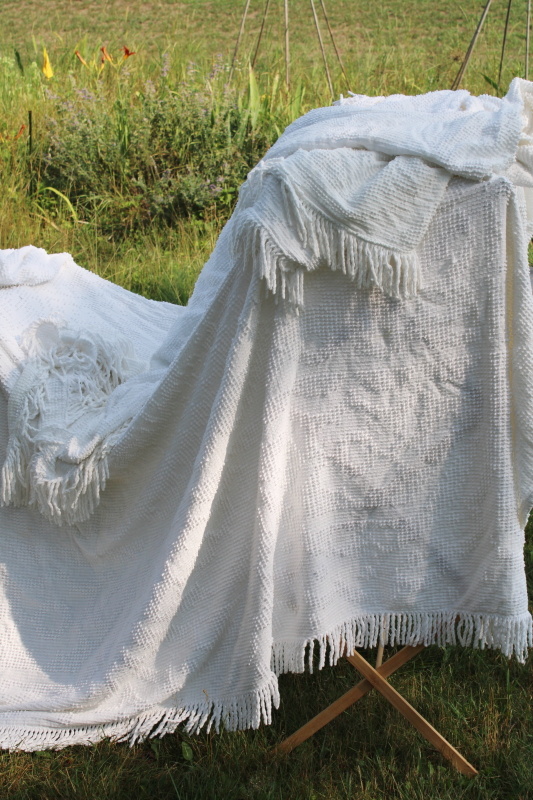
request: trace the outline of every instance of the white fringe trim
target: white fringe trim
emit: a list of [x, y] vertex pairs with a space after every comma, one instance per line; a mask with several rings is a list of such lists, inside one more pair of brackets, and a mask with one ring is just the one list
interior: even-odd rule
[[272, 704], [276, 709], [279, 705], [278, 681], [273, 674], [268, 683], [261, 688], [231, 699], [211, 703], [207, 698], [199, 703], [180, 708], [158, 709], [116, 722], [94, 725], [53, 728], [14, 725], [0, 727], [0, 748], [12, 751], [20, 750], [29, 752], [47, 749], [59, 750], [71, 745], [93, 745], [107, 738], [117, 742], [126, 742], [131, 746], [148, 738], [160, 737], [174, 732], [179, 725], [185, 723], [185, 730], [189, 733], [199, 733], [204, 726], [208, 733], [213, 727], [218, 734], [221, 727], [229, 731], [256, 729], [262, 724], [271, 724]]
[[[27, 355], [22, 372], [10, 395], [8, 405], [9, 439], [6, 457], [0, 476], [0, 506], [33, 506], [49, 520], [59, 525], [86, 521], [97, 506], [108, 477], [108, 454], [129, 423], [129, 419], [104, 438], [94, 437], [74, 461], [63, 459], [71, 441], [76, 442], [76, 419], [88, 411], [104, 411], [106, 402], [114, 389], [142, 366], [135, 359], [130, 343], [124, 342], [111, 343], [88, 331], [72, 331], [56, 319], [37, 320], [24, 334], [22, 345]], [[64, 408], [52, 408], [50, 402], [50, 382], [55, 379], [66, 386]]]
[[36, 508], [45, 518], [59, 526], [65, 524], [70, 525], [87, 520], [97, 507], [109, 476], [108, 457], [111, 450], [129, 424], [129, 420], [110, 436], [98, 442], [89, 456], [80, 463], [71, 467], [66, 475], [45, 480], [38, 476], [39, 457], [28, 455], [26, 443], [21, 437], [15, 436], [11, 441], [9, 450], [0, 475], [0, 506], [11, 506], [15, 507], [28, 506]]
[[491, 615], [458, 614], [454, 612], [429, 614], [418, 613], [402, 614], [390, 613], [365, 615], [338, 626], [328, 634], [303, 641], [284, 641], [275, 643], [272, 649], [272, 676], [263, 687], [234, 698], [225, 698], [213, 702], [207, 697], [198, 703], [169, 709], [158, 708], [135, 717], [99, 725], [69, 726], [52, 728], [18, 725], [0, 727], [0, 749], [31, 751], [47, 749], [60, 749], [73, 745], [92, 745], [106, 738], [133, 745], [146, 739], [173, 733], [183, 722], [188, 733], [198, 733], [202, 728], [220, 730], [221, 726], [230, 731], [258, 728], [261, 723], [271, 724], [272, 706], [279, 707], [278, 675], [288, 672], [301, 673], [307, 667], [313, 673], [314, 644], [318, 644], [318, 669], [324, 668], [327, 659], [330, 665], [335, 665], [340, 657], [359, 648], [373, 648], [379, 643], [386, 645], [458, 645], [482, 649], [486, 647], [498, 649], [509, 658], [514, 654], [520, 663], [525, 663], [529, 648], [533, 647], [533, 626], [531, 616], [528, 612], [518, 617]]
[[378, 289], [391, 298], [408, 300], [417, 294], [421, 285], [421, 274], [419, 258], [415, 250], [404, 253], [392, 248], [368, 241], [323, 217], [314, 209], [304, 206], [299, 197], [287, 197], [287, 186], [283, 182], [283, 196], [287, 198], [286, 205], [287, 226], [297, 233], [302, 252], [300, 258], [289, 254], [252, 208], [243, 211], [235, 235], [233, 246], [234, 256], [246, 263], [252, 263], [271, 293], [285, 300], [297, 310], [304, 306], [303, 283], [304, 273], [325, 265], [334, 271], [340, 271], [351, 279], [359, 290]]
[[533, 647], [533, 623], [529, 611], [518, 617], [508, 617], [489, 614], [472, 614], [452, 612], [433, 613], [410, 613], [406, 614], [388, 613], [361, 616], [337, 626], [331, 633], [303, 641], [280, 641], [273, 646], [271, 666], [277, 676], [286, 672], [302, 673], [306, 667], [313, 673], [314, 645], [318, 645], [318, 669], [322, 669], [328, 660], [329, 665], [335, 665], [341, 657], [358, 649], [373, 648], [379, 644], [386, 645], [414, 646], [422, 644], [426, 646], [434, 644], [439, 646], [458, 645], [480, 649], [487, 647], [500, 650], [508, 659], [514, 654], [519, 663], [525, 663], [529, 649]]

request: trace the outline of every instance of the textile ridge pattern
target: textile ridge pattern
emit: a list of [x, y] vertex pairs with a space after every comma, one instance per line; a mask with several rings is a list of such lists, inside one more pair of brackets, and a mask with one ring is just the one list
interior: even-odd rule
[[353, 98], [307, 115], [290, 126], [251, 174], [185, 309], [145, 300], [84, 271], [66, 254], [50, 256], [34, 247], [0, 253], [0, 438], [3, 461], [0, 519], [0, 747], [29, 750], [96, 742], [107, 736], [132, 742], [186, 725], [189, 731], [223, 724], [231, 730], [267, 724], [278, 701], [277, 675], [312, 667], [313, 648], [318, 646], [319, 666], [337, 661], [346, 648], [416, 643], [492, 647], [523, 660], [533, 643], [523, 564], [523, 529], [533, 498], [533, 304], [527, 256], [533, 205], [533, 85], [515, 78], [506, 98], [472, 97], [466, 92], [437, 92], [419, 97]]

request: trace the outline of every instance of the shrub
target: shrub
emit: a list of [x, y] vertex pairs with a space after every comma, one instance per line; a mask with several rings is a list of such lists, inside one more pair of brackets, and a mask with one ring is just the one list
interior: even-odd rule
[[[245, 98], [221, 85], [220, 72], [198, 86], [192, 69], [181, 83], [172, 86], [163, 75], [156, 84], [148, 79], [136, 90], [126, 70], [116, 75], [112, 85], [97, 80], [95, 88], [78, 87], [74, 81], [68, 94], [61, 96], [48, 92], [51, 103], [41, 155], [40, 170], [41, 187], [50, 187], [68, 198], [81, 218], [92, 218], [98, 212], [103, 232], [115, 238], [150, 225], [171, 225], [179, 218], [227, 217], [231, 211], [240, 185], [248, 172], [276, 137], [279, 130], [253, 93], [254, 83]], [[50, 206], [58, 202], [58, 194], [47, 192], [45, 202]]]

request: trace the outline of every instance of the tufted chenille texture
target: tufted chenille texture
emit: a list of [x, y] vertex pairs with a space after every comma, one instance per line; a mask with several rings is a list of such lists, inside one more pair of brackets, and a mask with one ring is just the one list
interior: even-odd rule
[[[533, 305], [527, 257], [532, 85], [516, 79], [506, 100], [443, 92], [417, 98], [353, 99], [295, 122], [252, 173], [185, 310], [146, 301], [81, 270], [66, 255], [50, 257], [34, 248], [0, 254], [0, 443], [4, 459], [0, 521], [0, 746], [30, 750], [96, 742], [107, 736], [132, 742], [187, 724], [189, 731], [222, 723], [229, 729], [257, 727], [278, 703], [277, 674], [312, 667], [313, 643], [318, 647], [320, 665], [336, 662], [346, 648], [434, 642], [496, 648], [523, 661], [533, 643], [523, 564], [523, 529], [533, 498]], [[409, 153], [404, 142], [409, 115], [412, 129]]]

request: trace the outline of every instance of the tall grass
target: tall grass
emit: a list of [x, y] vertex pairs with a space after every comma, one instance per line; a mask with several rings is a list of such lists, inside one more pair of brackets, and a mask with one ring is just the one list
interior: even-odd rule
[[[141, 37], [131, 20], [147, 13], [138, 3], [105, 5], [99, 0], [99, 15], [80, 17], [77, 8], [57, 0], [57, 13], [34, 4], [26, 10], [40, 34], [21, 38], [24, 27], [18, 7], [8, 2], [0, 12], [6, 23], [0, 31], [0, 247], [14, 247], [31, 242], [50, 249], [69, 250], [81, 264], [150, 297], [186, 301], [201, 263], [233, 208], [242, 179], [289, 122], [312, 107], [331, 102], [308, 8], [301, 0], [291, 3], [292, 64], [290, 91], [284, 85], [281, 15], [273, 4], [255, 72], [249, 70], [249, 58], [254, 50], [261, 8], [254, 2], [234, 72], [229, 84], [229, 55], [241, 9], [227, 0], [204, 4], [188, 0], [186, 15], [165, 7], [165, 13], [148, 17], [155, 36]], [[389, 0], [378, 7], [362, 3], [355, 9], [341, 0], [329, 9], [353, 91], [373, 94], [416, 93], [450, 86], [478, 16], [479, 2], [466, 0], [462, 5], [446, 0], [439, 4], [414, 0], [399, 7]], [[495, 2], [465, 80], [469, 89], [494, 93], [505, 6]], [[503, 79], [523, 71], [523, 8], [513, 12]], [[348, 89], [326, 38], [336, 96]], [[48, 79], [42, 73], [42, 47], [46, 45], [55, 74]], [[125, 60], [119, 46], [122, 35], [135, 54]], [[33, 118], [32, 153], [28, 143], [28, 110]], [[112, 59], [101, 61], [103, 44]], [[188, 242], [199, 244], [193, 253]], [[85, 32], [75, 29], [83, 21]]]
[[[25, 66], [19, 54], [0, 58], [0, 137], [0, 177], [4, 190], [0, 203], [0, 247], [15, 247], [30, 242], [52, 249], [69, 250], [84, 265], [152, 298], [186, 302], [201, 263], [233, 208], [242, 180], [288, 123], [301, 114], [305, 88], [301, 80], [289, 97], [276, 72], [260, 91], [254, 71], [237, 75], [232, 86], [228, 86], [228, 65], [216, 60], [205, 74], [192, 65], [179, 64], [172, 72], [166, 58], [146, 73], [135, 67], [135, 59], [101, 63], [100, 50], [66, 66], [66, 59], [57, 59], [53, 79], [47, 80], [34, 60]], [[31, 110], [33, 126], [30, 145], [27, 111]], [[151, 271], [141, 276], [143, 259]], [[188, 277], [178, 276], [184, 270]]]

